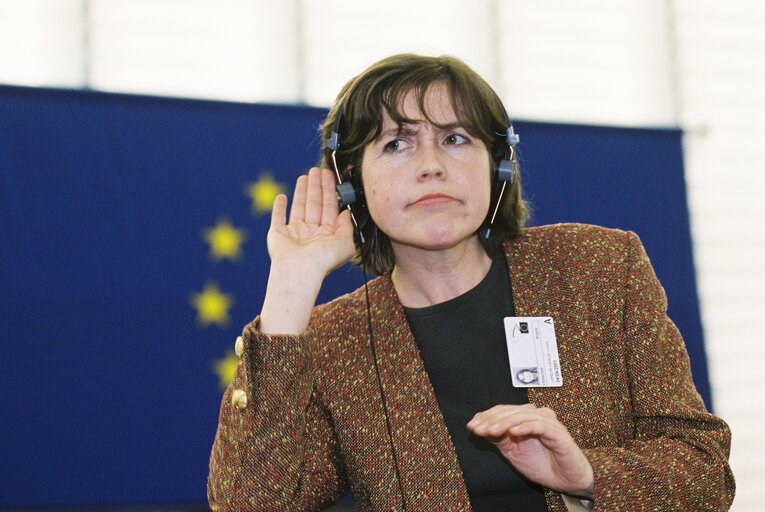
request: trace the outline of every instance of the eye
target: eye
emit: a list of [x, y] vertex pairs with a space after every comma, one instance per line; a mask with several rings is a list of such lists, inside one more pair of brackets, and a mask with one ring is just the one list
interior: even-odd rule
[[447, 136], [444, 141], [448, 145], [457, 145], [469, 143], [469, 139], [461, 134], [454, 133]]
[[395, 152], [400, 151], [407, 148], [408, 144], [405, 140], [401, 139], [394, 139], [389, 142], [384, 146], [383, 150], [386, 152]]

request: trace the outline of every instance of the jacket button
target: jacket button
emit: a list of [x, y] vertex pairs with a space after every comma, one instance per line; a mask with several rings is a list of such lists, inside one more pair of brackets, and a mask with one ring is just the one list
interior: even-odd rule
[[243, 337], [239, 335], [236, 339], [235, 346], [235, 352], [237, 356], [238, 357], [242, 358], [241, 357], [243, 353], [244, 347]]
[[247, 406], [247, 397], [246, 392], [240, 389], [237, 389], [232, 391], [232, 403], [236, 409], [241, 410], [245, 409]]

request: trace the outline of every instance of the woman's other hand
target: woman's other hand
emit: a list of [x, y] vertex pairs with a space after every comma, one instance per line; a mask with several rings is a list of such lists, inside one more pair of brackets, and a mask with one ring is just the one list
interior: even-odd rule
[[566, 428], [557, 418], [555, 412], [548, 408], [539, 408], [532, 404], [523, 405], [500, 405], [476, 414], [466, 426], [475, 434], [485, 438], [497, 447], [501, 454], [520, 472], [529, 479], [543, 486], [574, 496], [592, 499], [594, 492], [594, 475], [591, 465]]

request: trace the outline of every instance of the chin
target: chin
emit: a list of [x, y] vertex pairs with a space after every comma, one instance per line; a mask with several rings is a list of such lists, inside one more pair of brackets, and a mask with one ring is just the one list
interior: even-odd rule
[[441, 232], [436, 230], [432, 230], [416, 238], [411, 245], [434, 251], [450, 249], [456, 247], [461, 244], [473, 240], [477, 240], [477, 231], [468, 231], [461, 233], [456, 233], [452, 230]]

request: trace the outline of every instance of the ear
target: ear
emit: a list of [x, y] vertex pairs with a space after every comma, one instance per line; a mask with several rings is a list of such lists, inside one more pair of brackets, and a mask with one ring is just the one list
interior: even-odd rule
[[363, 195], [363, 188], [362, 175], [361, 170], [359, 166], [348, 165], [343, 173], [344, 180], [351, 182], [356, 190], [358, 194]]

